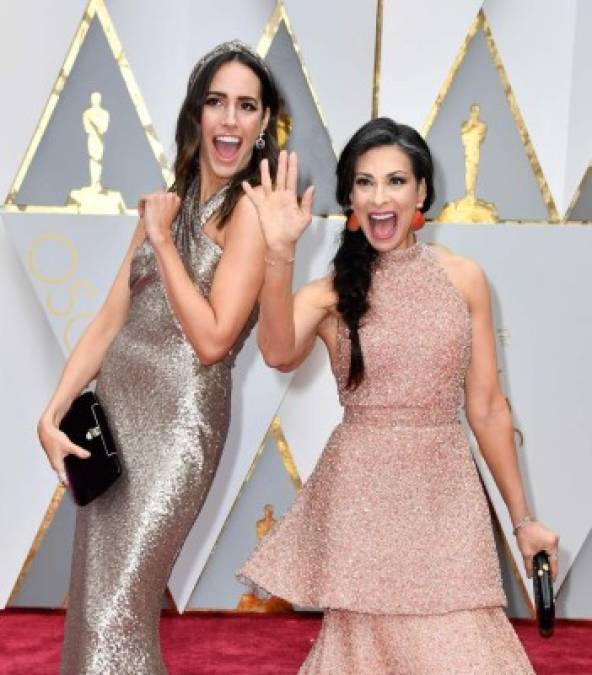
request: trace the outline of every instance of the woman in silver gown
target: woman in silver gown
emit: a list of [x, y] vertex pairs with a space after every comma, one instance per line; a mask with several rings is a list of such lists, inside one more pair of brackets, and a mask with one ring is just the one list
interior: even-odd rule
[[208, 493], [226, 437], [229, 421], [232, 363], [254, 322], [256, 302], [264, 276], [264, 244], [254, 207], [243, 194], [241, 182], [257, 183], [262, 159], [275, 171], [277, 162], [276, 121], [280, 101], [274, 81], [264, 62], [247, 46], [237, 41], [219, 45], [204, 57], [193, 70], [178, 119], [176, 137], [175, 183], [171, 191], [144, 196], [139, 203], [140, 221], [116, 280], [103, 306], [68, 359], [61, 380], [40, 421], [38, 434], [51, 464], [65, 483], [63, 458], [71, 453], [83, 458], [86, 453], [59, 431], [59, 423], [75, 396], [96, 377], [96, 393], [103, 406], [122, 457], [124, 474], [107, 492], [87, 506], [78, 508], [62, 669], [63, 675], [153, 675], [166, 673], [159, 645], [160, 602], [174, 561]]

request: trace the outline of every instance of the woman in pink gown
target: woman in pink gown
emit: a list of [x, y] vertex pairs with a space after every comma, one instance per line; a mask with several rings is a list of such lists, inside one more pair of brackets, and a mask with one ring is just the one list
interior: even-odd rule
[[321, 632], [299, 673], [321, 675], [443, 674], [516, 675], [534, 672], [502, 608], [505, 603], [487, 503], [458, 415], [464, 399], [467, 418], [507, 505], [529, 575], [534, 554], [543, 548], [551, 554], [553, 573], [557, 574], [557, 536], [532, 518], [525, 496], [515, 452], [511, 415], [498, 383], [488, 284], [475, 262], [423, 245], [414, 236], [434, 198], [432, 161], [427, 145], [415, 130], [383, 117], [365, 124], [350, 140], [339, 159], [337, 196], [348, 217], [332, 273], [309, 284], [292, 297], [292, 266], [296, 242], [310, 221], [312, 189], [306, 191], [299, 206], [296, 196], [296, 156], [281, 155], [276, 188], [271, 186], [266, 166], [262, 165], [263, 192], [244, 187], [257, 209], [267, 247], [267, 269], [261, 298], [259, 343], [267, 363], [282, 370], [293, 370], [305, 359], [318, 335], [327, 346], [344, 411], [343, 422], [336, 427], [314, 470], [290, 510], [240, 570], [240, 576], [297, 605], [326, 609]]

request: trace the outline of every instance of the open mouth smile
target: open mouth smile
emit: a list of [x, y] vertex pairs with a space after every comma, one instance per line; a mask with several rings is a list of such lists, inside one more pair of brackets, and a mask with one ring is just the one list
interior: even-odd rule
[[376, 212], [368, 214], [368, 221], [373, 238], [377, 240], [386, 240], [391, 238], [395, 235], [397, 228], [397, 214], [393, 211], [386, 212]]
[[232, 163], [237, 157], [243, 140], [240, 137], [231, 135], [219, 135], [214, 137], [213, 144], [217, 155], [220, 160], [225, 163]]

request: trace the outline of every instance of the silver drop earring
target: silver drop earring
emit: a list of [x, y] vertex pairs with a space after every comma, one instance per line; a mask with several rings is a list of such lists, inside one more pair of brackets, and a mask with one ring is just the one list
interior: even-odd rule
[[259, 135], [256, 141], [255, 142], [255, 146], [258, 150], [262, 150], [264, 149], [266, 144], [265, 142], [264, 135], [264, 131], [262, 130]]

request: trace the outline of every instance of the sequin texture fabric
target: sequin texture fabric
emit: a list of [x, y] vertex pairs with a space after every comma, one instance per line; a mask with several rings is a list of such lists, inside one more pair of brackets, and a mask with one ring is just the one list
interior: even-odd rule
[[[369, 309], [360, 332], [366, 375], [358, 390], [346, 390], [350, 354], [349, 341], [343, 322], [339, 322], [337, 359], [333, 366], [344, 411], [343, 421], [334, 431], [315, 468], [292, 507], [240, 570], [240, 576], [299, 606], [328, 608], [321, 633], [301, 672], [307, 674], [468, 673], [532, 673], [528, 661], [501, 609], [505, 603], [487, 503], [470, 450], [458, 418], [471, 347], [471, 318], [465, 302], [428, 246], [418, 243], [408, 249], [380, 254], [371, 285]], [[506, 652], [496, 656], [501, 644]]]
[[[122, 458], [124, 473], [104, 495], [78, 510], [64, 648], [61, 671], [63, 675], [159, 675], [167, 673], [160, 653], [159, 628], [161, 601], [173, 563], [205, 499], [219, 461], [229, 422], [232, 362], [254, 322], [254, 313], [233, 349], [223, 361], [210, 366], [202, 365], [171, 309], [151, 244], [145, 240], [134, 253], [130, 275], [131, 303], [127, 321], [110, 346], [103, 363], [96, 388]], [[184, 264], [198, 289], [207, 297], [222, 250], [203, 231], [203, 226], [223, 202], [224, 188], [201, 207], [195, 206], [196, 185], [187, 196], [180, 217], [173, 225], [173, 237]]]

